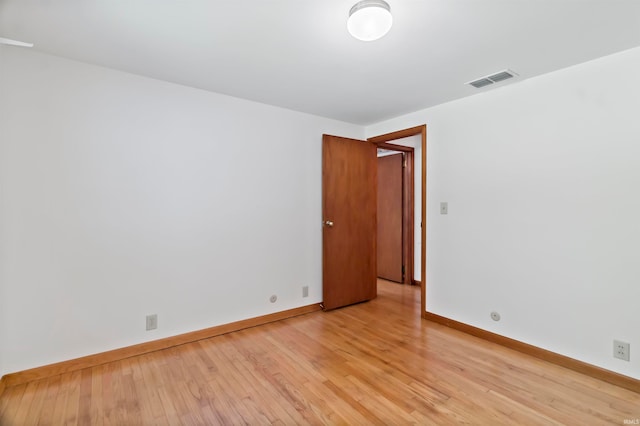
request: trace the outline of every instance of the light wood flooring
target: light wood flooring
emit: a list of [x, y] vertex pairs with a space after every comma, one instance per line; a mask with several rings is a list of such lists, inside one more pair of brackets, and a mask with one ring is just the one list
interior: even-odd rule
[[361, 425], [441, 424], [512, 425], [544, 424], [591, 425], [611, 424], [619, 425], [640, 420], [640, 394], [611, 385], [422, 319], [419, 315], [419, 288], [379, 281], [379, 298], [373, 301], [329, 312], [318, 312], [39, 381], [7, 388], [0, 398], [0, 425], [44, 425], [237, 424], [338, 424]]

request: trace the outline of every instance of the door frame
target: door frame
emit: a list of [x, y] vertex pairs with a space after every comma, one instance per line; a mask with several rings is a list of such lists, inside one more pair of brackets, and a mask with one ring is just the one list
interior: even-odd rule
[[414, 148], [400, 145], [391, 144], [384, 142], [376, 144], [378, 148], [399, 152], [403, 154], [403, 167], [402, 172], [403, 176], [402, 189], [402, 263], [404, 268], [403, 279], [403, 284], [420, 285], [414, 278], [414, 262], [415, 256], [414, 234], [415, 228], [414, 213], [415, 209], [414, 200], [415, 185], [414, 176]]
[[[371, 142], [382, 148], [391, 141], [417, 135], [421, 135], [421, 233], [421, 280], [420, 284], [421, 290], [421, 317], [426, 319], [426, 202], [427, 204], [426, 195], [426, 156], [427, 142], [426, 135], [427, 127], [424, 123], [423, 125], [418, 126], [368, 138], [367, 141]], [[393, 145], [395, 150], [398, 145]]]

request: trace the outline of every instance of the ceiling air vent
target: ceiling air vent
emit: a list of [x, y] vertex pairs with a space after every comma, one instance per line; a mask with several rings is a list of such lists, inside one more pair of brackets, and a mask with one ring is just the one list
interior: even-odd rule
[[487, 78], [483, 78], [467, 83], [477, 88], [480, 88], [494, 83], [493, 82]]
[[466, 83], [476, 88], [480, 88], [486, 86], [506, 80], [518, 75], [516, 73], [510, 70], [504, 70], [494, 74], [471, 81]]

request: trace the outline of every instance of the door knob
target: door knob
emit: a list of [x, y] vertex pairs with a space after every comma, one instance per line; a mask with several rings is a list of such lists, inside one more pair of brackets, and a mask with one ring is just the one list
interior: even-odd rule
[[334, 223], [333, 221], [327, 220], [322, 222], [324, 223], [323, 224], [329, 227], [333, 227]]

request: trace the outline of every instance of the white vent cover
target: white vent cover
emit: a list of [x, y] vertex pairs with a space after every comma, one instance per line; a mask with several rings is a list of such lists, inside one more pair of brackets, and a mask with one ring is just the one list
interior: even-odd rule
[[483, 77], [466, 83], [476, 88], [480, 88], [486, 86], [506, 80], [514, 77], [518, 75], [518, 74], [510, 70], [506, 69], [506, 70], [501, 71], [488, 76]]

